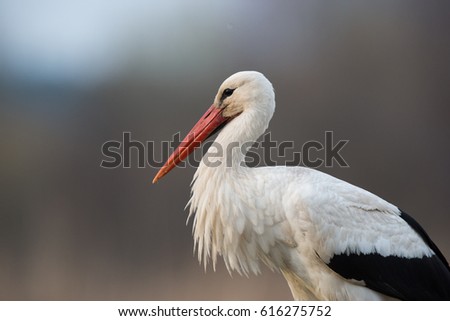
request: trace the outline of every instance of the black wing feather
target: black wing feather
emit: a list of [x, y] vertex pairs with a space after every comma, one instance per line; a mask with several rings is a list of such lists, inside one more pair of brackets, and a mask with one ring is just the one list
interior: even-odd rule
[[392, 297], [402, 300], [450, 300], [450, 269], [447, 261], [443, 255], [424, 230], [415, 220], [406, 213], [402, 212], [401, 216], [423, 239], [435, 254], [430, 257], [412, 258], [408, 258], [393, 256], [383, 256], [377, 253], [365, 254], [342, 254], [333, 256], [328, 264], [329, 267], [344, 278], [364, 281], [366, 286], [371, 289]]
[[431, 239], [429, 236], [419, 223], [416, 221], [409, 215], [401, 210], [400, 209], [401, 213], [400, 217], [406, 221], [422, 238], [426, 243], [433, 251], [439, 258], [444, 264], [450, 272], [450, 267], [446, 259], [439, 249]]

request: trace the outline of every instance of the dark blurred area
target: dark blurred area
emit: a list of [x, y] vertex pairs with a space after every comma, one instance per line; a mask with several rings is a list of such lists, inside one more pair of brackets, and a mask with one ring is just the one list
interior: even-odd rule
[[265, 270], [263, 275], [247, 278], [228, 274], [221, 261], [215, 273], [210, 267], [205, 272], [193, 253], [191, 222], [186, 226], [187, 211], [183, 210], [189, 198], [190, 184], [195, 168], [176, 169], [156, 185], [150, 184], [157, 168], [137, 168], [137, 157], [132, 159], [132, 168], [102, 169], [101, 145], [108, 140], [122, 140], [122, 132], [131, 132], [132, 139], [160, 143], [179, 131], [184, 135], [211, 103], [218, 87], [225, 78], [238, 70], [259, 70], [272, 81], [276, 91], [277, 109], [269, 129], [275, 141], [294, 140], [298, 150], [308, 140], [323, 141], [324, 131], [333, 131], [335, 138], [350, 140], [342, 153], [350, 168], [324, 167], [319, 169], [369, 190], [395, 204], [418, 220], [449, 260], [450, 182], [450, 3], [446, 1], [235, 1], [218, 2], [196, 1], [48, 1], [7, 1], [0, 1], [0, 124], [1, 132], [0, 299], [7, 300], [259, 300], [291, 299], [290, 292], [281, 275]]

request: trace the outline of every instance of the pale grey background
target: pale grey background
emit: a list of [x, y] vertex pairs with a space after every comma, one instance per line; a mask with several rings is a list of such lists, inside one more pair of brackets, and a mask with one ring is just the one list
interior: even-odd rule
[[449, 259], [450, 101], [450, 7], [448, 1], [203, 1], [74, 1], [64, 4], [58, 1], [12, 1], [0, 1], [0, 125], [1, 131], [0, 298], [9, 300], [24, 299], [185, 300], [291, 299], [289, 289], [280, 275], [265, 270], [262, 276], [248, 278], [228, 275], [221, 262], [215, 274], [210, 268], [205, 274], [192, 253], [191, 225], [185, 226], [187, 213], [183, 209], [189, 198], [189, 184], [195, 168], [175, 169], [157, 185], [150, 185], [156, 168], [101, 170], [101, 144], [110, 139], [120, 140], [123, 131], [131, 131], [133, 139], [159, 141], [170, 139], [177, 130], [185, 134], [210, 104], [221, 81], [238, 70], [260, 70], [273, 82], [278, 106], [270, 129], [275, 140], [294, 140], [299, 149], [304, 142], [313, 139], [323, 141], [324, 131], [333, 130], [336, 138], [351, 140], [342, 152], [350, 168], [320, 168], [326, 172], [367, 189], [394, 203], [416, 217]]

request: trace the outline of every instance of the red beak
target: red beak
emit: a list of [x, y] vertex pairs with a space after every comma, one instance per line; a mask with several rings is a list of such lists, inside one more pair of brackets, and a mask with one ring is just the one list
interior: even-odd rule
[[222, 116], [222, 109], [218, 109], [213, 104], [200, 119], [190, 131], [177, 148], [171, 155], [167, 161], [153, 179], [153, 183], [155, 183], [170, 171], [178, 164], [185, 159], [188, 155], [192, 153], [195, 148], [200, 146], [202, 142], [210, 136], [218, 127], [229, 119]]

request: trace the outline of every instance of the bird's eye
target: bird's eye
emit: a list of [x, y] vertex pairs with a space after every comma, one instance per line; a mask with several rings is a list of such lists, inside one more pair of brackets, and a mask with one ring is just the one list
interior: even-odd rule
[[221, 96], [222, 100], [223, 100], [228, 97], [232, 95], [235, 89], [227, 88], [223, 91], [222, 98]]

